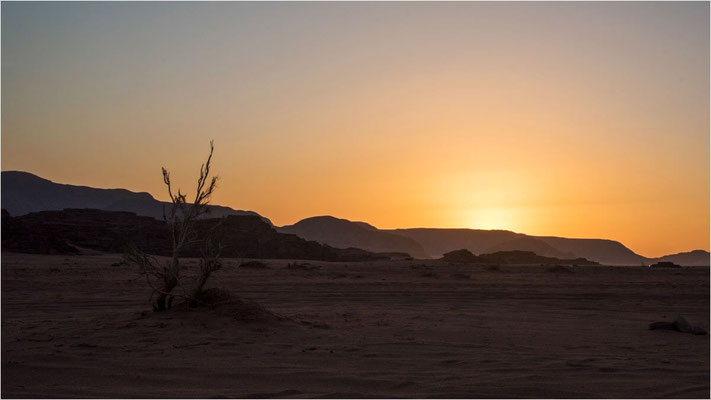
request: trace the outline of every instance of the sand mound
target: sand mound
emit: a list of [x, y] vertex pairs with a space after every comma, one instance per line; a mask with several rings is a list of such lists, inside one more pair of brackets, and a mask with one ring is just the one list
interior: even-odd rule
[[183, 322], [192, 322], [201, 325], [223, 322], [227, 319], [231, 322], [271, 324], [288, 321], [288, 318], [276, 314], [254, 302], [242, 299], [227, 290], [216, 288], [211, 288], [202, 292], [195, 302], [181, 301], [176, 303], [167, 311], [157, 313], [143, 312], [144, 317], [152, 317], [172, 320], [177, 319]]
[[228, 291], [223, 289], [217, 288], [211, 288], [201, 292], [197, 297], [196, 300], [198, 304], [192, 304], [192, 306], [208, 306], [212, 307], [223, 304], [227, 304], [232, 300], [234, 296]]

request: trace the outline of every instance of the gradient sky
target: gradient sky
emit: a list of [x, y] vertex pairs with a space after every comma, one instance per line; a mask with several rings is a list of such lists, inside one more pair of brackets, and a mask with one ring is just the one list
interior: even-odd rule
[[531, 234], [616, 239], [642, 255], [652, 256], [709, 247], [709, 3], [654, 2], [630, 3], [15, 3], [2, 2], [2, 170], [24, 170], [58, 182], [148, 192], [160, 199], [167, 199], [159, 168], [165, 165], [184, 189], [193, 185], [212, 138], [216, 145], [214, 169], [223, 177], [213, 203], [256, 211], [282, 226], [310, 216], [327, 214], [371, 223], [381, 228], [438, 227], [502, 228]]

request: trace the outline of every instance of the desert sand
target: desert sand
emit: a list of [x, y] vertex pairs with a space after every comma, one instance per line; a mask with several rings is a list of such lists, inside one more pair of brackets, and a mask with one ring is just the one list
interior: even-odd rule
[[435, 261], [395, 261], [348, 263], [304, 262], [303, 268], [287, 268], [288, 260], [265, 260], [267, 269], [237, 268], [242, 260], [228, 259], [207, 285], [228, 289], [248, 303], [189, 310], [179, 305], [164, 313], [152, 313], [149, 302], [150, 291], [132, 266], [118, 264], [121, 255], [43, 256], [2, 253], [2, 397], [495, 397], [709, 398], [709, 337], [646, 328], [651, 321], [670, 321], [679, 313], [692, 323], [709, 330], [709, 268], [654, 270], [638, 267], [571, 267], [451, 265]]

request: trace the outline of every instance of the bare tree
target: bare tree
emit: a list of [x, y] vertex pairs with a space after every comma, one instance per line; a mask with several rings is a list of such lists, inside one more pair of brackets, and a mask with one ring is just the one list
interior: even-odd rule
[[[186, 246], [200, 241], [194, 237], [194, 229], [196, 220], [208, 211], [208, 207], [211, 196], [217, 186], [218, 176], [210, 177], [211, 160], [214, 152], [214, 143], [210, 140], [210, 152], [206, 162], [201, 167], [194, 199], [192, 203], [187, 203], [187, 196], [179, 190], [174, 194], [170, 178], [170, 173], [162, 167], [163, 180], [167, 187], [171, 202], [168, 212], [164, 208], [163, 217], [170, 229], [172, 241], [172, 254], [169, 261], [162, 263], [134, 247], [129, 250], [126, 255], [127, 260], [139, 266], [141, 272], [146, 278], [149, 285], [157, 297], [153, 304], [154, 311], [162, 311], [170, 308], [173, 296], [172, 292], [178, 284], [180, 279], [180, 255]], [[221, 246], [208, 237], [204, 245], [200, 262], [200, 270], [192, 291], [183, 296], [189, 299], [193, 304], [211, 273], [219, 269], [221, 265], [219, 258]]]

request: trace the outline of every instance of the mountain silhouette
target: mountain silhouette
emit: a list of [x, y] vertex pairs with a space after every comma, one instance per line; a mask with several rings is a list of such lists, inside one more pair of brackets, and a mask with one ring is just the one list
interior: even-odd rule
[[706, 266], [710, 264], [710, 254], [708, 251], [700, 250], [693, 250], [695, 251], [685, 252], [668, 255], [650, 260], [650, 262], [672, 262], [675, 264], [686, 266]]
[[505, 251], [525, 251], [532, 252], [540, 256], [556, 258], [562, 259], [575, 258], [575, 254], [570, 252], [564, 252], [555, 248], [541, 239], [523, 235], [514, 239], [497, 244], [485, 250], [484, 253], [493, 253]]
[[[14, 217], [40, 211], [61, 210], [69, 208], [76, 209], [82, 209], [86, 208], [110, 211], [125, 211], [132, 212], [140, 216], [147, 216], [162, 220], [164, 207], [168, 207], [171, 203], [158, 201], [151, 194], [144, 192], [138, 193], [123, 189], [104, 189], [55, 183], [30, 173], [19, 171], [3, 171], [1, 176], [2, 202], [2, 208], [8, 211], [10, 215]], [[210, 205], [207, 218], [223, 217], [229, 215], [253, 215], [258, 216], [271, 225], [271, 221], [252, 211], [235, 210], [229, 207]]]
[[402, 252], [407, 253], [416, 258], [425, 258], [426, 255], [421, 245], [414, 240], [403, 236], [382, 231], [369, 224], [361, 222], [354, 222], [329, 216], [320, 216], [303, 219], [295, 224], [276, 228], [279, 232], [295, 234], [305, 239], [340, 248], [356, 247], [373, 252]]
[[572, 258], [581, 257], [604, 264], [621, 265], [639, 265], [647, 259], [635, 253], [617, 241], [602, 239], [574, 239], [555, 237], [543, 237], [533, 236], [501, 230], [451, 229], [439, 229], [417, 228], [413, 229], [398, 229], [393, 232], [409, 237], [419, 242], [431, 257], [440, 257], [451, 250], [466, 249], [475, 254], [480, 254], [505, 250], [542, 251], [545, 256]]
[[617, 241], [605, 239], [585, 239], [554, 237], [535, 237], [564, 252], [573, 254], [577, 257], [581, 257], [599, 262], [604, 264], [621, 265], [640, 265], [648, 259], [632, 251], [621, 243]]
[[[129, 212], [109, 211], [94, 209], [66, 209], [59, 211], [41, 211], [14, 217], [2, 209], [2, 249], [9, 251], [39, 254], [76, 254], [85, 249], [117, 253], [122, 253], [130, 246], [135, 246], [149, 254], [168, 256], [172, 254], [171, 233], [167, 224], [163, 221]], [[290, 259], [337, 261], [366, 261], [390, 259], [393, 254], [377, 254], [359, 249], [339, 249], [312, 241], [308, 241], [295, 235], [277, 232], [274, 227], [255, 215], [229, 215], [222, 218], [209, 218], [196, 221], [194, 226], [196, 239], [211, 236], [218, 238], [222, 247], [221, 253], [223, 257], [242, 258]], [[202, 244], [198, 241], [187, 245], [181, 255], [198, 258], [202, 253]]]
[[401, 229], [387, 230], [389, 232], [408, 237], [416, 241], [422, 245], [429, 257], [436, 258], [441, 258], [444, 254], [454, 250], [465, 249], [475, 254], [481, 254], [500, 244], [524, 237], [524, 235], [504, 230], [454, 229], [432, 228], [413, 228], [411, 229]]
[[582, 258], [570, 259], [564, 259], [553, 257], [548, 257], [537, 254], [531, 251], [516, 250], [498, 251], [491, 253], [482, 254], [478, 256], [465, 249], [461, 249], [445, 253], [440, 260], [452, 263], [484, 263], [501, 265], [502, 264], [531, 264], [554, 265], [562, 264], [567, 265], [597, 265], [598, 263]]
[[[575, 258], [583, 258], [605, 264], [640, 265], [652, 260], [636, 254], [617, 241], [601, 239], [573, 239], [554, 237], [538, 237], [502, 230], [452, 229], [418, 228], [410, 229], [380, 230], [365, 222], [354, 222], [329, 216], [308, 218], [289, 226], [278, 228], [282, 232], [294, 233], [308, 240], [313, 240], [339, 248], [354, 247], [376, 252], [386, 252], [390, 251], [407, 252], [414, 257], [439, 258], [444, 254], [454, 250], [465, 249], [475, 254], [482, 254], [503, 251], [531, 251], [541, 256], [570, 259]], [[416, 252], [413, 247], [413, 241], [417, 248]], [[412, 239], [406, 242], [402, 239]]]
[[[687, 266], [709, 265], [709, 252], [701, 250], [650, 258], [637, 254], [618, 241], [603, 239], [578, 239], [548, 236], [534, 236], [503, 230], [420, 228], [381, 230], [365, 222], [355, 222], [330, 216], [318, 216], [304, 219], [292, 225], [274, 228], [279, 232], [292, 234], [308, 241], [313, 241], [339, 249], [360, 249], [375, 253], [406, 253], [416, 258], [439, 258], [450, 251], [464, 249], [478, 255], [503, 251], [530, 251], [540, 256], [569, 259], [581, 258], [609, 265], [647, 265], [661, 261], [668, 261]], [[27, 172], [15, 171], [2, 171], [2, 207], [15, 217], [34, 212], [76, 208], [131, 212], [137, 215], [161, 219], [164, 207], [171, 203], [158, 201], [147, 193], [138, 193], [123, 189], [103, 189], [55, 183]], [[252, 211], [235, 210], [228, 207], [211, 205], [208, 219], [230, 215], [255, 216], [272, 226], [270, 220]]]

